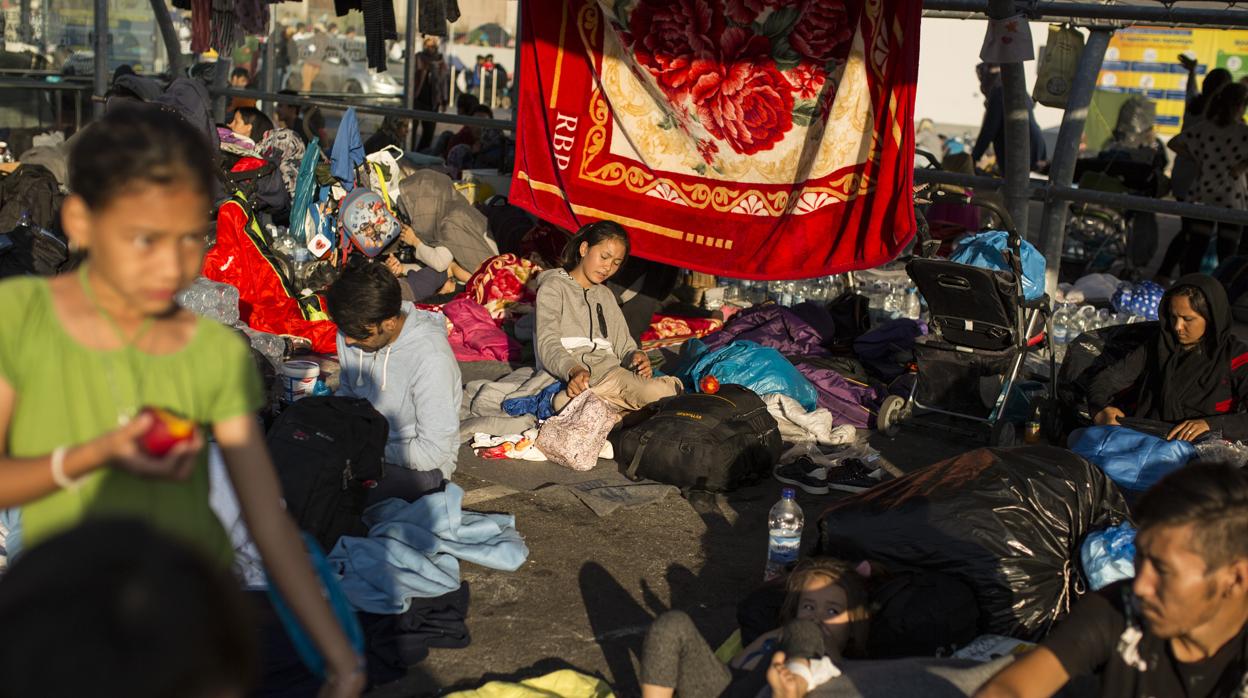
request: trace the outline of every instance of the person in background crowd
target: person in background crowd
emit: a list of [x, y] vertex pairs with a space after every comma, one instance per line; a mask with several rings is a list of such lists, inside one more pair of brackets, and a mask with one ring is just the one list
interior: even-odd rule
[[[231, 565], [233, 548], [209, 503], [208, 459], [202, 430], [211, 429], [251, 533], [274, 583], [328, 662], [326, 696], [357, 696], [364, 686], [363, 666], [324, 600], [295, 525], [280, 503], [281, 490], [255, 413], [264, 401], [249, 346], [228, 328], [178, 307], [174, 297], [200, 274], [212, 202], [214, 157], [204, 135], [174, 114], [140, 104], [112, 110], [81, 133], [70, 155], [69, 190], [61, 212], [63, 229], [75, 248], [87, 250], [87, 261], [74, 272], [49, 279], [30, 277], [0, 282], [0, 306], [17, 310], [0, 318], [0, 507], [21, 506], [21, 536], [28, 555], [55, 535], [94, 517], [135, 516], [199, 549], [225, 570]], [[78, 626], [56, 625], [63, 642], [74, 635]]]
[[256, 108], [252, 107], [243, 107], [236, 110], [232, 120], [229, 125], [229, 129], [235, 134], [248, 139], [253, 143], [257, 143], [264, 139], [267, 134], [274, 129], [270, 119]]
[[642, 698], [693, 698], [729, 695], [757, 695], [766, 683], [771, 685], [776, 696], [802, 696], [838, 675], [829, 670], [843, 657], [865, 656], [869, 606], [864, 581], [849, 564], [829, 558], [810, 558], [800, 563], [787, 580], [785, 599], [781, 613], [782, 628], [761, 635], [728, 664], [721, 662], [683, 611], [670, 611], [657, 618], [645, 636], [642, 653]]
[[1132, 512], [1138, 529], [1135, 578], [1086, 595], [1038, 648], [1018, 658], [977, 691], [975, 698], [1038, 698], [1052, 696], [1072, 678], [1093, 674], [1099, 677], [1101, 697], [1110, 698], [1144, 696], [1202, 698], [1232, 698], [1243, 695], [1248, 641], [1248, 472], [1224, 464], [1193, 464], [1167, 475], [1144, 495]]
[[[0, 697], [53, 696], [126, 696], [130, 698], [242, 698], [254, 687], [258, 666], [257, 638], [247, 604], [233, 576], [194, 549], [136, 519], [98, 519], [59, 534], [20, 558], [0, 580], [0, 625], [20, 642], [9, 643], [0, 655], [0, 671], [4, 676]], [[73, 671], [66, 671], [65, 655], [74, 656]]]
[[[979, 164], [991, 144], [994, 151], [998, 171], [1006, 173], [1005, 120], [1004, 92], [1000, 69], [997, 65], [980, 64], [976, 69], [980, 80], [981, 93], [985, 96], [985, 112], [977, 139], [972, 152], [973, 160]], [[1041, 130], [1035, 119], [1033, 106], [1028, 96], [1028, 109], [1030, 136], [1029, 170], [1034, 171], [1039, 169], [1047, 156], [1047, 147]]]
[[191, 48], [192, 33], [191, 24], [191, 19], [188, 17], [183, 17], [178, 27], [179, 51], [184, 56], [190, 56], [194, 53]]
[[[304, 132], [304, 124], [300, 116], [300, 106], [296, 103], [281, 102], [277, 104], [275, 112], [280, 126], [293, 131], [306, 146], [309, 140]], [[294, 97], [298, 95], [294, 90], [280, 90], [278, 94]]]
[[[1243, 175], [1248, 171], [1248, 126], [1243, 121], [1248, 99], [1248, 86], [1233, 82], [1223, 86], [1210, 97], [1202, 119], [1170, 140], [1167, 146], [1179, 155], [1192, 159], [1200, 172], [1189, 189], [1187, 198], [1188, 202], [1248, 211], [1248, 189]], [[1198, 271], [1211, 238], [1216, 235], [1216, 250], [1220, 261], [1245, 252], [1242, 226], [1194, 220], [1185, 221], [1184, 253], [1179, 262], [1180, 270], [1185, 274]]]
[[1192, 274], [1180, 278], [1161, 300], [1159, 311], [1161, 326], [1156, 341], [1146, 343], [1097, 375], [1089, 388], [1089, 403], [1094, 407], [1096, 424], [1116, 424], [1126, 414], [1112, 402], [1126, 389], [1139, 385], [1133, 416], [1163, 422], [1171, 427], [1166, 437], [1191, 441], [1211, 430], [1219, 431], [1231, 441], [1248, 439], [1248, 374], [1248, 346], [1233, 334], [1230, 307], [1222, 284], [1208, 275]]
[[325, 33], [324, 27], [318, 24], [315, 29], [302, 56], [303, 62], [301, 70], [301, 77], [302, 81], [301, 92], [308, 93], [312, 91], [316, 80], [320, 73], [331, 38]]
[[[438, 38], [428, 35], [424, 40], [422, 51], [417, 56], [414, 88], [416, 95], [414, 102], [415, 109], [441, 112], [447, 105], [449, 84], [449, 72], [440, 52]], [[420, 126], [420, 136], [415, 149], [422, 152], [431, 145], [437, 128], [436, 121], [421, 121]]]
[[371, 154], [392, 146], [401, 150], [405, 150], [406, 143], [411, 122], [406, 118], [394, 116], [386, 116], [380, 128], [364, 142], [364, 147], [366, 154]]
[[402, 301], [400, 283], [385, 265], [355, 256], [325, 294], [328, 312], [338, 326], [337, 349], [341, 367], [339, 396], [365, 398], [386, 417], [391, 427], [385, 451], [385, 472], [378, 486], [369, 491], [368, 504], [393, 496], [412, 501], [424, 493], [438, 489], [455, 471], [459, 444], [459, 410], [462, 398], [461, 372], [448, 342], [444, 315], [416, 309], [411, 303]]
[[605, 283], [622, 265], [630, 250], [627, 232], [613, 221], [601, 221], [584, 226], [565, 246], [563, 268], [546, 271], [540, 275], [536, 306], [536, 342], [537, 366], [567, 384], [567, 388], [554, 396], [554, 408], [559, 410], [579, 394], [590, 389], [598, 397], [624, 410], [637, 410], [652, 402], [682, 392], [681, 380], [672, 376], [654, 377], [648, 355], [637, 347], [614, 295]]
[[[1198, 92], [1197, 87], [1196, 70], [1198, 66], [1196, 60], [1180, 54], [1179, 61], [1187, 71], [1186, 86], [1186, 102], [1181, 127], [1181, 133], [1190, 131], [1204, 120], [1209, 101], [1218, 90], [1232, 81], [1232, 76], [1229, 71], [1219, 68], [1208, 71]], [[1157, 273], [1157, 280], [1165, 285], [1176, 265], [1180, 265], [1180, 273], [1193, 273], [1200, 269], [1193, 253], [1181, 266], [1180, 261], [1191, 248], [1198, 247], [1202, 258], [1208, 243], [1209, 226], [1197, 220], [1184, 217], [1181, 221], [1180, 232], [1170, 242]], [[1200, 165], [1193, 157], [1177, 152], [1171, 172], [1171, 189], [1177, 201], [1190, 201], [1192, 189], [1200, 173]], [[1201, 231], [1200, 238], [1193, 238], [1194, 229]]]
[[[250, 89], [251, 76], [248, 70], [242, 67], [232, 69], [229, 82], [231, 88], [241, 90]], [[257, 104], [257, 100], [253, 98], [239, 97], [232, 97], [228, 111], [235, 111], [245, 107], [254, 109]]]

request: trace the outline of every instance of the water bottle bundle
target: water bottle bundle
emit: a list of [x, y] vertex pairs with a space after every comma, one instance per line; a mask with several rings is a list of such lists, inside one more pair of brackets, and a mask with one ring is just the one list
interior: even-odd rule
[[285, 338], [251, 329], [240, 321], [238, 289], [228, 284], [213, 281], [200, 277], [189, 287], [179, 293], [176, 300], [179, 305], [196, 314], [228, 326], [238, 328], [248, 336], [252, 347], [258, 351], [276, 365], [280, 363], [288, 352], [288, 346]]
[[1160, 287], [1150, 281], [1135, 285], [1123, 282], [1119, 284], [1117, 290], [1113, 295], [1110, 307], [1098, 308], [1090, 304], [1078, 304], [1084, 298], [1080, 294], [1060, 291], [1054, 304], [1052, 323], [1052, 339], [1056, 358], [1061, 361], [1064, 357], [1067, 346], [1081, 334], [1103, 328], [1157, 319], [1157, 309], [1162, 293]]
[[743, 279], [719, 278], [719, 285], [725, 289], [723, 299], [724, 303], [744, 307], [765, 302], [769, 300], [781, 305], [792, 306], [806, 301], [821, 302], [831, 301], [841, 294], [847, 286], [843, 275], [832, 276], [800, 280], [755, 281]]

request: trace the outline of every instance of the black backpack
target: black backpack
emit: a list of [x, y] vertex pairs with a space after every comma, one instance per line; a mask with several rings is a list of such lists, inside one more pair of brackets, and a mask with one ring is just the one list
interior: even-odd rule
[[760, 398], [750, 390], [738, 385], [722, 385], [716, 394], [688, 393], [659, 400], [629, 417], [628, 424], [612, 439], [617, 461], [627, 465], [627, 475], [633, 480], [645, 478], [687, 489], [715, 492], [728, 492], [768, 475], [779, 457], [782, 446], [778, 425]]
[[288, 510], [300, 528], [312, 534], [327, 552], [341, 536], [364, 536], [366, 532], [362, 517], [367, 489], [383, 476], [383, 460], [389, 429], [386, 419], [365, 399], [330, 396], [304, 398], [295, 402], [278, 416], [268, 434], [267, 441], [280, 481]]

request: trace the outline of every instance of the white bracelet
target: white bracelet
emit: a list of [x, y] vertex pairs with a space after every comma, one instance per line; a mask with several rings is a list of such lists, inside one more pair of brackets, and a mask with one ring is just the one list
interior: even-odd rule
[[53, 481], [60, 489], [73, 490], [78, 487], [79, 481], [68, 477], [64, 470], [64, 464], [67, 448], [62, 446], [57, 448], [52, 452], [50, 460], [50, 468]]

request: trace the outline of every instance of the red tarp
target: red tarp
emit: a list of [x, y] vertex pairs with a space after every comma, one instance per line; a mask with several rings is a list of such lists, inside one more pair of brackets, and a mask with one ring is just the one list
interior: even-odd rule
[[509, 200], [540, 217], [570, 229], [601, 218], [618, 221], [630, 230], [634, 251], [642, 257], [738, 278], [803, 278], [874, 266], [891, 260], [912, 237], [913, 109], [917, 71], [921, 1], [749, 0], [525, 0], [520, 64], [517, 160]]

